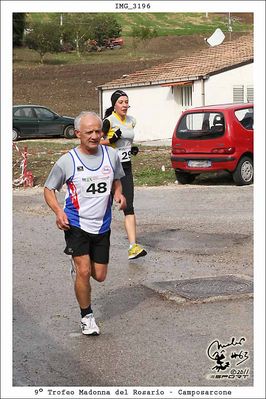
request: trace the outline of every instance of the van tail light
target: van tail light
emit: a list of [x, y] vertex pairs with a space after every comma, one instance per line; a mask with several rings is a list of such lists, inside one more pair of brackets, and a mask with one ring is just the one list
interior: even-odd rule
[[186, 150], [183, 148], [173, 148], [173, 153], [177, 154], [182, 153], [186, 153]]
[[212, 151], [212, 153], [223, 154], [231, 154], [235, 152], [235, 148], [233, 147], [229, 147], [227, 148], [216, 148], [212, 149], [211, 153]]

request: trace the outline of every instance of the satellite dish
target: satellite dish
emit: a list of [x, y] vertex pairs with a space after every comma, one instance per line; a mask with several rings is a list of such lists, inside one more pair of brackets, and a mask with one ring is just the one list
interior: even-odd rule
[[211, 47], [219, 45], [224, 41], [225, 37], [225, 36], [221, 29], [219, 28], [217, 28], [213, 34], [207, 39], [205, 39], [206, 41]]

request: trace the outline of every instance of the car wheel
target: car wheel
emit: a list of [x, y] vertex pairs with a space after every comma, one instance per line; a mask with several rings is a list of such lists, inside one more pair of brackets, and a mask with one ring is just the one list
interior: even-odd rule
[[196, 176], [196, 175], [191, 174], [184, 172], [175, 171], [175, 173], [177, 181], [181, 183], [182, 184], [189, 184], [193, 182]]
[[68, 125], [70, 126], [65, 127], [64, 132], [64, 136], [69, 139], [71, 139], [76, 137], [75, 132], [74, 126], [72, 125]]
[[12, 140], [14, 141], [18, 140], [19, 136], [19, 131], [17, 129], [13, 128]]
[[233, 179], [236, 184], [241, 186], [242, 185], [248, 185], [252, 183], [253, 181], [254, 171], [253, 166], [253, 162], [251, 158], [244, 156], [245, 157], [241, 158], [234, 172], [233, 173]]

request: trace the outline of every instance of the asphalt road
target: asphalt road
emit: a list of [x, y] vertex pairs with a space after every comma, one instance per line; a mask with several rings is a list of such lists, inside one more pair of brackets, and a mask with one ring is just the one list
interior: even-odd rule
[[[63, 233], [56, 228], [54, 215], [44, 203], [41, 189], [14, 190], [13, 201], [13, 241], [14, 245], [13, 266], [13, 314], [15, 326], [13, 341], [13, 386], [129, 386], [252, 386], [253, 380], [253, 300], [249, 294], [239, 297], [211, 298], [207, 301], [201, 301], [181, 303], [164, 295], [152, 287], [155, 282], [233, 275], [252, 280], [253, 269], [253, 186], [237, 187], [231, 184], [213, 186], [197, 185], [173, 185], [168, 187], [136, 188], [135, 201], [139, 239], [149, 252], [146, 257], [131, 261], [127, 261], [127, 242], [123, 225], [123, 215], [115, 209], [112, 227], [110, 264], [107, 278], [104, 283], [92, 282], [94, 314], [101, 329], [100, 337], [88, 337], [81, 335], [79, 327], [79, 309], [73, 293], [73, 283], [69, 274], [70, 260], [63, 254], [64, 242]], [[220, 364], [225, 366], [225, 360], [230, 361], [230, 367], [225, 370], [215, 368], [219, 363], [207, 356], [207, 349], [215, 339], [224, 346], [226, 358]], [[220, 378], [220, 374], [227, 374], [233, 368], [237, 371], [249, 370], [246, 378]], [[237, 367], [236, 358], [241, 351], [247, 353], [245, 361]], [[233, 345], [232, 338], [237, 342], [244, 336], [243, 344]], [[235, 358], [231, 357], [234, 348]]]

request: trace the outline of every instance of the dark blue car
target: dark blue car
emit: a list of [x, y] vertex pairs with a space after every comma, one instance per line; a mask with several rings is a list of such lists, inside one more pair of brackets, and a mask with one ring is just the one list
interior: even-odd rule
[[15, 105], [13, 108], [13, 141], [20, 139], [27, 138], [50, 137], [64, 137], [70, 139], [75, 138], [74, 125], [74, 118], [65, 116], [61, 116], [48, 108], [38, 105]]

